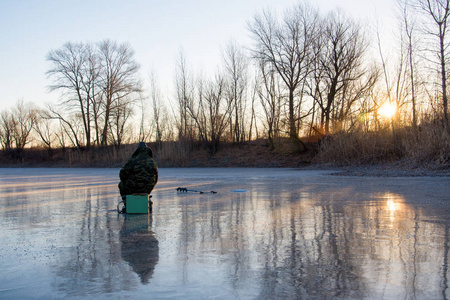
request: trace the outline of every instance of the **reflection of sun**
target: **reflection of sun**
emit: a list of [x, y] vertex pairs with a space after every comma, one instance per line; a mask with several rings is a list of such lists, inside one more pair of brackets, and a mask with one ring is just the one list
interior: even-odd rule
[[404, 210], [403, 200], [400, 196], [389, 193], [387, 193], [383, 196], [386, 200], [386, 211], [388, 212], [390, 221], [392, 222], [395, 221], [397, 214], [402, 212], [403, 208]]
[[387, 210], [390, 211], [395, 212], [399, 207], [400, 206], [399, 203], [395, 203], [393, 199], [388, 199], [387, 202]]
[[378, 110], [378, 113], [383, 117], [389, 119], [391, 118], [395, 115], [397, 108], [395, 104], [386, 102], [388, 103], [383, 104]]

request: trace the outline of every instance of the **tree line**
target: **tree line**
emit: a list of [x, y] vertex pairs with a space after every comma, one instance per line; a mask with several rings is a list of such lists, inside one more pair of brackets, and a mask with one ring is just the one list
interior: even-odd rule
[[[174, 96], [164, 95], [158, 87], [157, 75], [153, 74], [145, 82], [139, 75], [140, 67], [129, 44], [106, 40], [96, 43], [68, 42], [58, 49], [49, 51], [47, 55], [49, 86], [50, 91], [60, 93], [59, 101], [40, 109], [20, 101], [12, 108], [1, 113], [0, 128], [0, 143], [4, 151], [22, 151], [29, 144], [41, 144], [48, 149], [72, 147], [80, 151], [96, 147], [113, 145], [118, 148], [124, 144], [141, 140], [193, 142], [200, 141], [210, 153], [216, 153], [222, 141], [241, 142], [266, 137], [272, 150], [276, 138], [287, 137], [297, 144], [300, 150], [305, 148], [300, 136], [322, 136], [341, 131], [350, 132], [356, 130], [367, 132], [391, 126], [393, 131], [400, 127], [410, 127], [417, 131], [422, 121], [434, 120], [448, 132], [448, 30], [450, 10], [450, 0], [398, 0], [397, 4], [398, 20], [397, 39], [391, 43], [395, 51], [387, 59], [379, 28], [369, 29], [338, 9], [324, 14], [307, 2], [299, 2], [280, 14], [267, 10], [255, 14], [248, 22], [248, 30], [253, 40], [253, 44], [242, 46], [231, 40], [224, 50], [222, 64], [212, 77], [194, 73], [188, 64], [184, 52], [180, 51], [174, 78], [175, 88]], [[380, 114], [380, 108], [386, 103], [391, 103], [397, 109], [391, 120]]]

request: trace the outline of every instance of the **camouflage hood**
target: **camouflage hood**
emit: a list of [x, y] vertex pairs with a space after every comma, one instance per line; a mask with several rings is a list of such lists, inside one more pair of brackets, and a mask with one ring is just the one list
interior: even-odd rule
[[153, 158], [153, 154], [151, 149], [148, 147], [147, 146], [144, 142], [140, 142], [137, 148], [133, 154], [132, 153], [132, 157], [134, 157], [140, 155], [148, 155], [152, 158]]
[[140, 156], [141, 155], [147, 155], [151, 157], [152, 159], [153, 157], [152, 150], [149, 148], [137, 148], [133, 154], [132, 153], [132, 157]]

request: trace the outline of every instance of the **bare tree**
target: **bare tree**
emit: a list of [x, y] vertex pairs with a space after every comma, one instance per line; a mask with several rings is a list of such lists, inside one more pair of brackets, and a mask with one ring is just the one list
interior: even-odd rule
[[47, 149], [50, 158], [53, 154], [53, 150], [52, 146], [54, 139], [55, 134], [51, 118], [49, 112], [45, 110], [40, 109], [36, 111], [36, 122], [34, 125], [34, 129]]
[[67, 138], [66, 131], [65, 131], [63, 123], [60, 121], [59, 120], [58, 125], [54, 133], [55, 135], [56, 141], [59, 147], [62, 149], [63, 153], [67, 152], [66, 151], [67, 142]]
[[186, 63], [186, 59], [182, 50], [180, 50], [179, 59], [178, 57], [175, 79], [178, 107], [179, 118], [178, 129], [178, 138], [181, 139], [187, 138], [190, 134], [190, 123], [188, 109], [188, 103], [192, 102], [193, 94], [193, 88], [192, 79], [191, 75], [187, 69]]
[[36, 121], [36, 113], [34, 108], [29, 104], [25, 105], [23, 101], [19, 100], [16, 105], [12, 109], [12, 116], [14, 125], [13, 133], [13, 137], [16, 149], [18, 151], [20, 158], [26, 145], [30, 142], [30, 134], [33, 129], [34, 125]]
[[[423, 14], [428, 21], [425, 31], [426, 35], [433, 37], [436, 47], [434, 48], [428, 48], [428, 50], [432, 52], [438, 60], [437, 62], [441, 80], [441, 93], [445, 126], [449, 129], [448, 112], [447, 78], [448, 43], [447, 38], [447, 33], [449, 29], [450, 4], [450, 0], [414, 0], [414, 4]], [[428, 44], [432, 44], [432, 41]]]
[[152, 125], [155, 125], [156, 141], [157, 143], [161, 143], [162, 140], [163, 128], [162, 120], [163, 116], [163, 105], [161, 100], [162, 96], [158, 87], [155, 75], [153, 72], [150, 76], [150, 98], [152, 106], [153, 116], [152, 121], [153, 119]]
[[5, 110], [1, 112], [0, 129], [0, 140], [2, 147], [3, 150], [7, 152], [11, 151], [13, 148], [13, 141], [14, 129], [16, 125], [11, 113], [9, 111]]
[[[356, 124], [355, 119], [358, 120], [360, 115], [358, 112], [360, 110], [360, 106], [365, 103], [371, 94], [375, 86], [379, 79], [379, 69], [375, 66], [368, 66], [358, 80], [349, 80], [343, 89], [342, 96], [335, 104], [333, 111], [333, 119], [339, 123], [335, 125], [337, 129], [351, 129]], [[350, 122], [350, 126], [345, 126], [345, 122]]]
[[110, 131], [109, 140], [116, 148], [120, 148], [125, 138], [126, 133], [127, 123], [129, 121], [133, 111], [131, 107], [133, 101], [126, 98], [120, 98], [117, 102], [114, 108], [111, 112], [109, 119], [109, 123], [108, 127]]
[[23, 100], [19, 100], [9, 111], [4, 110], [1, 114], [0, 127], [0, 140], [4, 152], [11, 154], [15, 158], [21, 160], [23, 159], [24, 148], [32, 141], [31, 133], [37, 118], [36, 117], [36, 111], [32, 104], [24, 104]]
[[236, 142], [242, 142], [245, 138], [246, 129], [245, 128], [245, 118], [247, 102], [246, 100], [245, 93], [247, 86], [247, 77], [246, 73], [247, 65], [246, 59], [243, 52], [239, 48], [236, 43], [231, 41], [227, 46], [224, 56], [224, 60], [227, 79], [229, 82], [227, 96], [233, 104], [233, 111], [230, 117], [230, 124], [232, 140]]
[[149, 139], [151, 135], [151, 131], [149, 125], [150, 116], [148, 114], [148, 110], [147, 108], [149, 103], [148, 102], [148, 97], [142, 96], [138, 102], [138, 111], [140, 112], [138, 140], [141, 141], [145, 141]]
[[[71, 142], [74, 147], [75, 147], [79, 153], [83, 147], [81, 142], [82, 136], [79, 129], [79, 119], [76, 114], [70, 113], [66, 115], [56, 108], [49, 104], [47, 104], [47, 108], [49, 112], [51, 119], [58, 120], [60, 123], [60, 129], [61, 127], [60, 133], [57, 137], [61, 140], [64, 137], [68, 138]], [[64, 144], [65, 146], [65, 139]]]
[[[398, 60], [396, 68], [393, 70], [396, 72], [394, 78], [395, 82], [391, 85], [393, 87], [394, 97], [390, 101], [395, 103], [396, 109], [395, 113], [392, 118], [392, 122], [391, 123], [395, 130], [395, 124], [402, 124], [402, 117], [406, 117], [405, 114], [401, 115], [402, 108], [406, 106], [408, 99], [411, 94], [414, 96], [415, 87], [414, 82], [411, 82], [411, 78], [414, 74], [414, 69], [411, 70], [412, 64], [411, 59], [410, 50], [412, 50], [411, 45], [408, 41], [409, 39], [406, 33], [406, 41], [405, 38], [405, 34], [402, 32], [400, 36], [400, 47]], [[415, 99], [413, 99], [413, 107], [415, 110]], [[415, 114], [413, 111], [413, 118]]]
[[[258, 80], [256, 77], [255, 80], [251, 93], [252, 94], [251, 99], [251, 109], [250, 120], [248, 136], [248, 140], [252, 141], [253, 137], [253, 133], [254, 131], [256, 135], [255, 138], [258, 139], [258, 133], [256, 111], [257, 108], [256, 105], [257, 100]], [[255, 130], [252, 129], [255, 128]]]
[[[346, 105], [343, 100], [351, 98], [346, 93], [350, 92], [349, 85], [353, 82], [361, 80], [367, 71], [362, 67], [364, 54], [367, 48], [367, 44], [364, 39], [361, 31], [361, 27], [351, 19], [345, 16], [341, 11], [329, 13], [325, 21], [325, 25], [323, 29], [322, 45], [318, 57], [319, 77], [315, 76], [316, 86], [313, 95], [321, 110], [321, 124], [323, 124], [325, 133], [330, 133], [330, 121], [335, 109], [335, 116], [339, 108], [342, 115]], [[342, 103], [339, 106], [337, 102]]]
[[[82, 82], [84, 91], [86, 98], [89, 103], [89, 108], [88, 113], [90, 118], [94, 124], [95, 136], [95, 142], [98, 147], [100, 144], [100, 128], [102, 112], [102, 90], [99, 84], [99, 75], [101, 70], [100, 61], [98, 54], [96, 50], [92, 44], [88, 44], [85, 46], [87, 58], [86, 64], [84, 66], [84, 74], [87, 79]], [[89, 132], [89, 141], [92, 135], [91, 132]], [[89, 122], [89, 128], [91, 128], [91, 122]]]
[[[256, 15], [253, 21], [250, 25], [250, 30], [256, 43], [254, 50], [255, 55], [258, 60], [272, 65], [282, 79], [288, 91], [288, 112], [289, 136], [294, 139], [298, 139], [298, 135], [296, 123], [302, 116], [295, 116], [295, 97], [297, 88], [305, 81], [310, 70], [310, 66], [313, 56], [313, 46], [319, 20], [319, 15], [317, 10], [306, 4], [301, 3], [286, 12], [281, 23], [278, 22], [271, 13], [265, 12], [261, 15]], [[300, 98], [296, 101], [302, 101], [300, 93]]]
[[51, 62], [51, 68], [47, 71], [47, 75], [53, 79], [53, 83], [50, 87], [50, 90], [62, 90], [64, 99], [62, 101], [68, 109], [81, 113], [86, 140], [85, 141], [86, 148], [89, 149], [91, 141], [91, 104], [96, 95], [95, 92], [95, 82], [97, 75], [96, 65], [91, 46], [80, 43], [69, 43], [63, 45], [61, 49], [50, 51], [47, 56], [47, 60]]
[[202, 80], [199, 80], [198, 97], [197, 99], [193, 99], [187, 103], [188, 112], [194, 121], [200, 137], [206, 148], [212, 155], [217, 151], [224, 132], [228, 124], [229, 116], [232, 110], [232, 101], [225, 96], [226, 84], [224, 78], [219, 74], [216, 76], [214, 81], [209, 81], [204, 84]]
[[[408, 66], [411, 66], [411, 62], [408, 57], [413, 57], [408, 54], [408, 52], [413, 49], [408, 44], [408, 37], [405, 41], [405, 34], [401, 31], [398, 40], [399, 49], [398, 52], [398, 56], [393, 67], [389, 67], [387, 60], [384, 55], [381, 44], [382, 40], [380, 36], [380, 32], [377, 25], [377, 41], [378, 49], [381, 60], [386, 94], [373, 99], [375, 104], [374, 112], [378, 118], [377, 111], [385, 101], [381, 99], [386, 99], [391, 104], [395, 105], [395, 112], [390, 119], [390, 123], [394, 133], [396, 127], [402, 122], [400, 110], [407, 105], [410, 90], [415, 87], [411, 87], [411, 82], [409, 77], [414, 71], [410, 72]], [[402, 28], [405, 24], [401, 24]], [[378, 120], [377, 123], [379, 125]]]
[[416, 36], [416, 24], [415, 20], [412, 15], [409, 3], [409, 0], [397, 0], [399, 11], [400, 9], [403, 31], [406, 36], [406, 41], [405, 41], [407, 52], [407, 57], [409, 68], [410, 89], [411, 93], [412, 113], [412, 122], [414, 130], [416, 130], [418, 122], [417, 113], [416, 86], [416, 71], [415, 54], [417, 45]]
[[279, 77], [274, 73], [276, 72], [270, 65], [268, 66], [262, 62], [260, 65], [260, 80], [262, 81], [258, 87], [257, 92], [261, 104], [264, 112], [265, 121], [265, 125], [267, 128], [268, 141], [269, 145], [271, 151], [274, 150], [274, 138], [278, 136], [280, 128], [279, 127], [282, 101], [282, 97], [278, 80]]
[[[101, 145], [107, 145], [109, 128], [111, 118], [116, 110], [115, 119], [118, 115], [125, 116], [129, 113], [122, 110], [127, 109], [131, 106], [127, 104], [137, 101], [137, 96], [141, 90], [141, 83], [138, 77], [139, 66], [134, 59], [134, 52], [128, 44], [120, 44], [106, 39], [98, 44], [101, 70], [99, 74], [101, 91], [102, 91], [102, 101], [104, 123], [101, 133]], [[122, 119], [127, 120], [128, 118]]]

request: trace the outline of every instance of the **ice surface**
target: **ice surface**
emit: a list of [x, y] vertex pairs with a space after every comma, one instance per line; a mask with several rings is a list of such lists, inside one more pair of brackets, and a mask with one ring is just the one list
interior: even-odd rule
[[[117, 213], [119, 169], [0, 169], [0, 222], [1, 226], [0, 261], [2, 267], [0, 285], [0, 299], [164, 299], [268, 299], [293, 298], [340, 299], [378, 298], [400, 299], [423, 298], [430, 299], [449, 298], [450, 181], [448, 177], [383, 178], [330, 176], [327, 171], [305, 171], [290, 169], [160, 169], [159, 181], [153, 193], [153, 215], [125, 215]], [[208, 193], [176, 193], [177, 186]]]

